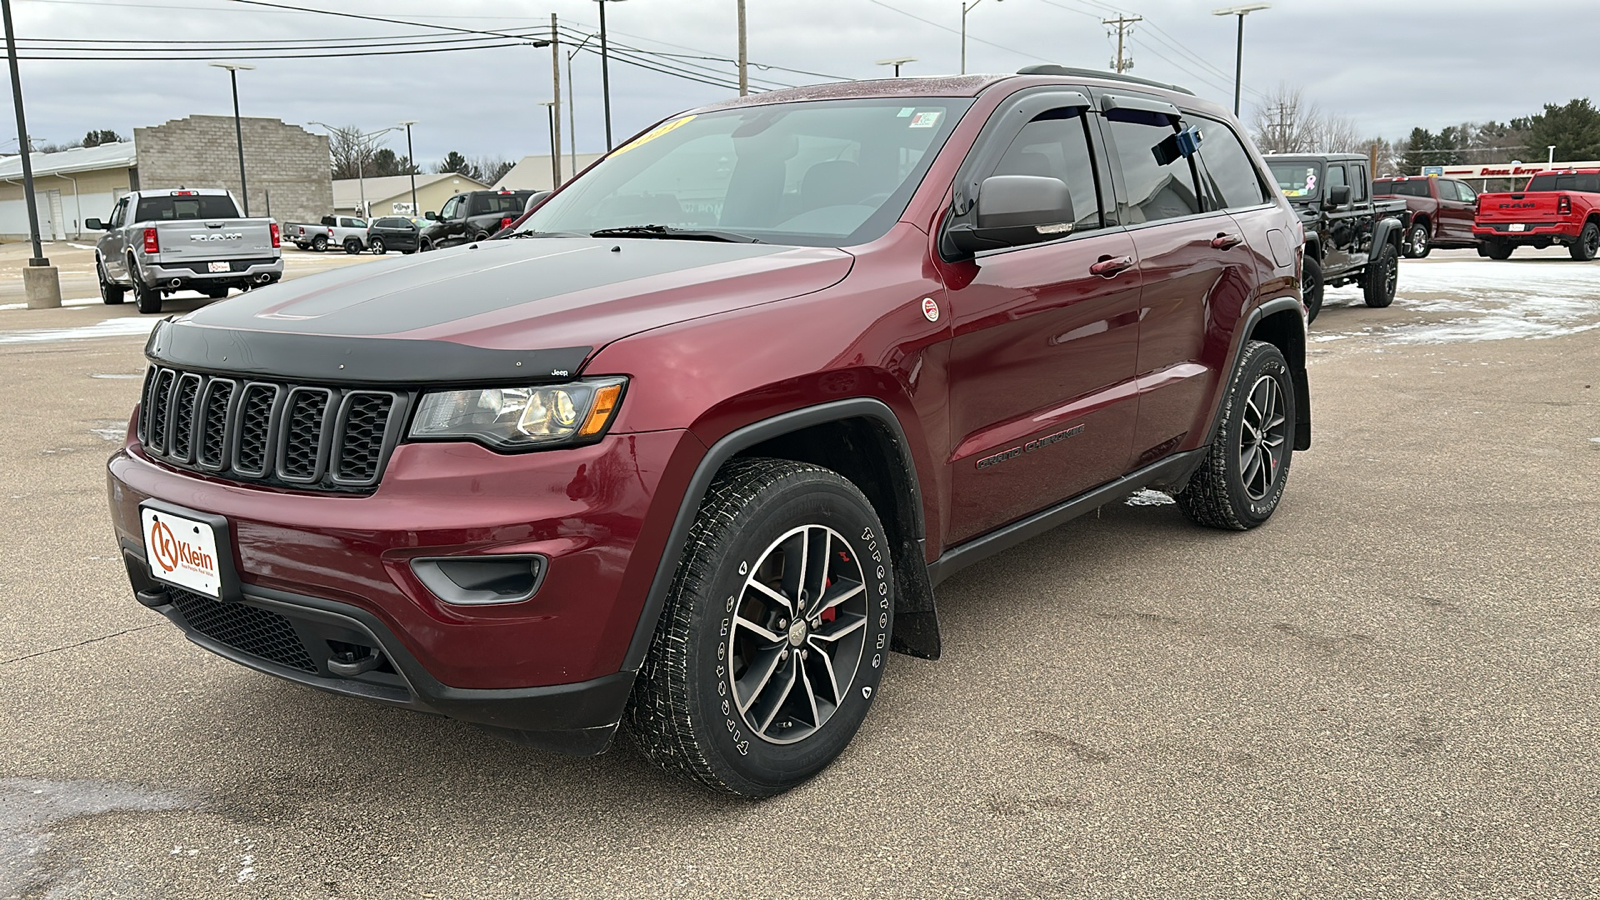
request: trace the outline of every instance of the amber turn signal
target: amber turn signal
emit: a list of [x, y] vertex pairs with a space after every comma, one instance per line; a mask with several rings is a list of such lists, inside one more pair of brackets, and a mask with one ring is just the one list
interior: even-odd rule
[[579, 431], [579, 436], [590, 436], [598, 433], [604, 428], [616, 406], [622, 391], [622, 384], [612, 384], [600, 388], [596, 393], [588, 416]]

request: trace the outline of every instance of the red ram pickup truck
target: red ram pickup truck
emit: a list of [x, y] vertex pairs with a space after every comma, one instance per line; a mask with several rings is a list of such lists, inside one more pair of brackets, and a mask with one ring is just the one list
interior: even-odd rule
[[1405, 237], [1407, 257], [1424, 258], [1436, 247], [1448, 249], [1477, 247], [1478, 242], [1473, 233], [1478, 197], [1477, 192], [1464, 182], [1453, 179], [1421, 176], [1402, 176], [1373, 180], [1373, 194], [1375, 198], [1398, 197], [1404, 199], [1413, 216]]
[[1590, 261], [1600, 249], [1600, 169], [1583, 169], [1541, 173], [1532, 177], [1522, 192], [1479, 194], [1479, 206], [1473, 230], [1474, 236], [1481, 241], [1480, 254], [1495, 259], [1507, 259], [1515, 247], [1530, 245], [1541, 249], [1556, 244], [1566, 245], [1573, 260]]

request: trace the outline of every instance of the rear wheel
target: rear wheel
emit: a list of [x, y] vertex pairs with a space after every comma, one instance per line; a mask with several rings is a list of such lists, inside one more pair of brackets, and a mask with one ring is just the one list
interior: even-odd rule
[[343, 248], [347, 254], [352, 255], [359, 254], [362, 250], [362, 245], [360, 240], [354, 237], [350, 237], [345, 240], [343, 244]]
[[152, 314], [161, 312], [163, 301], [161, 293], [156, 289], [144, 283], [139, 275], [136, 263], [130, 257], [129, 264], [129, 272], [137, 307], [141, 313]]
[[371, 252], [377, 255], [384, 255], [387, 251], [384, 243], [381, 238], [372, 238], [369, 245]]
[[1572, 259], [1578, 261], [1589, 261], [1594, 259], [1600, 249], [1600, 223], [1589, 221], [1584, 226], [1575, 242], [1569, 246], [1569, 253]]
[[1431, 251], [1429, 231], [1426, 223], [1417, 223], [1411, 229], [1408, 236], [1409, 249], [1406, 255], [1410, 258], [1426, 258]]
[[1398, 270], [1398, 254], [1393, 244], [1385, 242], [1376, 259], [1370, 261], [1364, 274], [1364, 298], [1367, 306], [1373, 308], [1385, 308], [1391, 305], [1396, 293]]
[[874, 509], [856, 486], [833, 471], [813, 465], [773, 459], [737, 459], [720, 471], [700, 508], [624, 721], [644, 755], [657, 765], [721, 791], [748, 797], [769, 796], [796, 786], [826, 767], [849, 743], [869, 709], [882, 674], [892, 622], [892, 574], [885, 535]]
[[1496, 260], [1505, 260], [1510, 257], [1514, 249], [1512, 245], [1503, 241], [1491, 241], [1485, 244], [1485, 254], [1490, 258]]
[[1198, 524], [1222, 529], [1245, 530], [1262, 525], [1274, 512], [1284, 491], [1292, 455], [1296, 400], [1290, 370], [1281, 352], [1272, 344], [1253, 340], [1247, 347], [1231, 381], [1217, 432], [1201, 465], [1184, 489], [1173, 496], [1186, 516]]
[[110, 282], [104, 268], [103, 262], [97, 258], [96, 265], [100, 291], [103, 303], [107, 305], [119, 305], [125, 303], [125, 287]]
[[1315, 321], [1323, 302], [1324, 284], [1320, 263], [1308, 256], [1303, 260], [1301, 285], [1303, 301], [1307, 311], [1307, 322]]
[[326, 235], [318, 235], [311, 241], [311, 249], [319, 253], [326, 251], [328, 243]]

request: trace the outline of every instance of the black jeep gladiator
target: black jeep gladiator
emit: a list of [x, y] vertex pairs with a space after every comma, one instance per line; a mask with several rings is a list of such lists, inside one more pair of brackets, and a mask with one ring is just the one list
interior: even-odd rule
[[1305, 253], [1302, 271], [1302, 293], [1310, 322], [1320, 311], [1325, 286], [1338, 286], [1352, 282], [1361, 283], [1367, 307], [1388, 308], [1395, 296], [1399, 259], [1410, 213], [1402, 198], [1374, 200], [1367, 157], [1355, 154], [1267, 155], [1266, 159], [1275, 180], [1301, 218], [1305, 234]]

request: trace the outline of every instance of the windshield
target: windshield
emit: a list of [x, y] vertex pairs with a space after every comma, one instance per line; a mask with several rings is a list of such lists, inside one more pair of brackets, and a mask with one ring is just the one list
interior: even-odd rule
[[953, 98], [895, 98], [780, 104], [688, 115], [667, 122], [620, 148], [529, 216], [517, 232], [591, 233], [604, 229], [649, 225], [731, 232], [764, 242], [837, 247], [880, 238], [897, 219], [957, 119], [972, 101]]
[[218, 195], [172, 196], [141, 197], [138, 202], [134, 221], [236, 218], [239, 212], [230, 197]]
[[1269, 166], [1280, 190], [1289, 198], [1308, 198], [1316, 196], [1319, 190], [1319, 165], [1312, 163], [1269, 160]]

